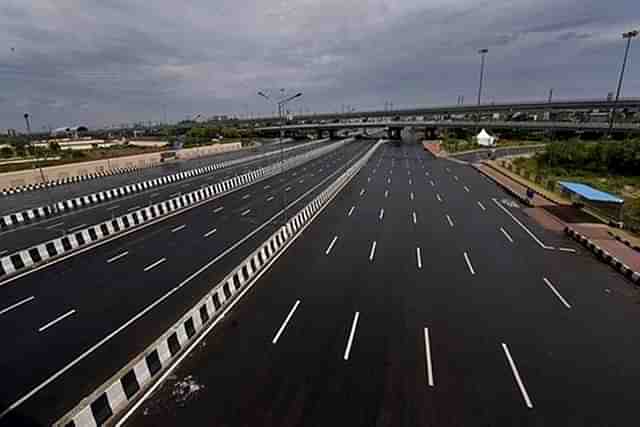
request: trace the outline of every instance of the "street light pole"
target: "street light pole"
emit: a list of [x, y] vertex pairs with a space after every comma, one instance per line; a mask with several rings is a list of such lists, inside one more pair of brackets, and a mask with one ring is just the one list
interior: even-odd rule
[[618, 102], [621, 91], [622, 84], [630, 47], [631, 42], [632, 38], [636, 37], [640, 32], [637, 30], [633, 30], [622, 34], [623, 39], [627, 40], [626, 44], [625, 49], [624, 57], [620, 74], [615, 98], [613, 107], [612, 107], [610, 115], [610, 120], [608, 132], [608, 136], [610, 136], [614, 125], [615, 109]]
[[484, 71], [485, 61], [485, 57], [488, 52], [488, 49], [484, 48], [479, 50], [478, 51], [478, 52], [481, 56], [481, 60], [480, 77], [478, 94], [477, 101], [477, 102], [478, 107], [481, 103], [481, 99], [483, 83]]

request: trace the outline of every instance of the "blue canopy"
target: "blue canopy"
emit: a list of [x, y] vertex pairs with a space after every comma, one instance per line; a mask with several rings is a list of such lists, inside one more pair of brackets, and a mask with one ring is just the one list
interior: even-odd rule
[[624, 200], [609, 193], [604, 192], [596, 189], [588, 185], [572, 182], [560, 181], [559, 184], [564, 188], [578, 195], [583, 198], [591, 201], [600, 202], [604, 202], [622, 204], [624, 203]]

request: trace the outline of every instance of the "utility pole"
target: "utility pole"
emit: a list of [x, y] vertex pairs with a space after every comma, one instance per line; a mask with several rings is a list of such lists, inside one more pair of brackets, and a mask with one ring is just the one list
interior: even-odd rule
[[608, 132], [608, 136], [610, 136], [613, 128], [615, 117], [615, 111], [619, 98], [621, 91], [622, 84], [627, 61], [630, 48], [631, 40], [639, 34], [639, 30], [633, 30], [622, 34], [623, 39], [627, 39], [625, 50], [623, 62], [617, 87], [617, 89], [613, 107], [611, 108], [610, 115], [610, 120]]

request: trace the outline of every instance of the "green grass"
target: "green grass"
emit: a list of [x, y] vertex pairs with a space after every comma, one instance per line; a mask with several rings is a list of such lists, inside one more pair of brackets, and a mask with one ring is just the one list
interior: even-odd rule
[[611, 174], [604, 172], [598, 172], [575, 169], [569, 169], [561, 167], [548, 167], [540, 164], [535, 157], [532, 158], [516, 158], [512, 163], [520, 168], [523, 168], [535, 174], [554, 181], [561, 180], [572, 181], [584, 183], [600, 190], [615, 194], [625, 200], [624, 215], [624, 221], [636, 228], [640, 227], [640, 175], [636, 176], [624, 176]]

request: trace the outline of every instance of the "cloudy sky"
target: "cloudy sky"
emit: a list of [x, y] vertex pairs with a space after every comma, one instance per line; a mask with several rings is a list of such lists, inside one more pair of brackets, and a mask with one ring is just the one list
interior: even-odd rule
[[[640, 0], [201, 0], [0, 0], [0, 128], [23, 128], [23, 112], [30, 112], [34, 129], [81, 123], [96, 127], [145, 120], [162, 120], [165, 109], [169, 120], [179, 120], [190, 114], [266, 114], [274, 109], [256, 94], [257, 89], [303, 91], [304, 97], [290, 107], [295, 111], [339, 111], [345, 103], [359, 110], [381, 108], [390, 100], [397, 107], [455, 104], [458, 95], [465, 95], [465, 102], [473, 102], [477, 90], [479, 67], [478, 48], [488, 47], [485, 101], [544, 100], [550, 87], [557, 98], [603, 97], [614, 89], [625, 47], [620, 33], [640, 26]], [[640, 37], [632, 48], [622, 96], [640, 96]]]

